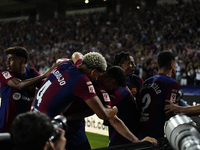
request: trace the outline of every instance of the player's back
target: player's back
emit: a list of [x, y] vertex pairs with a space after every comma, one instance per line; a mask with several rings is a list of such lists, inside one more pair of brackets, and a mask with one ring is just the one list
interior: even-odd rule
[[176, 94], [178, 90], [178, 84], [174, 79], [163, 74], [158, 74], [146, 80], [143, 84], [140, 92], [139, 105], [139, 109], [141, 113], [140, 122], [141, 122], [140, 127], [140, 138], [144, 138], [146, 136], [150, 136], [156, 138], [160, 138], [164, 136], [164, 131], [165, 115], [164, 108], [165, 104], [165, 100], [169, 99], [173, 101], [175, 98]]
[[[89, 87], [85, 81], [89, 81], [89, 79], [76, 68], [71, 62], [67, 61], [63, 62], [54, 69], [43, 85], [38, 92], [34, 109], [34, 111], [40, 111], [52, 117], [59, 114], [65, 109], [67, 109], [70, 104], [80, 96], [79, 93], [82, 94], [82, 97], [85, 97], [84, 93], [83, 88], [86, 88], [87, 91]], [[86, 78], [83, 81], [82, 78]], [[87, 98], [83, 99], [86, 100]]]

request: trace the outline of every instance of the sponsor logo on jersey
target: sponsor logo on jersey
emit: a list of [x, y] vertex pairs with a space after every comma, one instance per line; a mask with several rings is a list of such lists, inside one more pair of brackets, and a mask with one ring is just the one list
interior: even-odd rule
[[12, 77], [10, 73], [7, 71], [6, 71], [2, 72], [2, 73], [5, 79], [10, 79], [8, 78]]
[[103, 97], [105, 102], [109, 102], [110, 101], [110, 97], [109, 97], [108, 93], [103, 93]]
[[176, 100], [176, 95], [178, 94], [172, 93], [171, 94], [170, 102], [171, 101], [174, 103]]
[[21, 98], [21, 94], [19, 93], [14, 93], [13, 96], [14, 101], [15, 100], [19, 100]]
[[93, 85], [89, 85], [91, 86], [88, 86], [89, 92], [91, 93], [95, 93], [95, 90]]
[[88, 85], [91, 85], [92, 83], [93, 82], [89, 81], [85, 83]]

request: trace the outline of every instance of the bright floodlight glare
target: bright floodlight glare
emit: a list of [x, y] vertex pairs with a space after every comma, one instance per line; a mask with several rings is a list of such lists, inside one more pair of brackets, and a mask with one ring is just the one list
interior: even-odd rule
[[135, 7], [138, 9], [140, 9], [140, 6]]
[[89, 2], [89, 0], [85, 0], [85, 3], [88, 4]]

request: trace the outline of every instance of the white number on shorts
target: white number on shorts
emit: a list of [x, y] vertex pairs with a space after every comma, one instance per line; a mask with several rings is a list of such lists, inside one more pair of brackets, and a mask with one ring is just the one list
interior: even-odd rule
[[45, 92], [51, 84], [52, 84], [50, 80], [48, 80], [40, 89], [37, 94], [37, 99], [38, 101], [37, 106], [39, 107], [40, 104], [42, 100], [42, 97]]
[[144, 111], [148, 108], [150, 103], [151, 103], [151, 98], [149, 94], [148, 93], [144, 95], [142, 99], [142, 103], [145, 103], [144, 107], [142, 107], [141, 117], [140, 121], [144, 122], [147, 121], [148, 121], [149, 117], [149, 113], [144, 113]]

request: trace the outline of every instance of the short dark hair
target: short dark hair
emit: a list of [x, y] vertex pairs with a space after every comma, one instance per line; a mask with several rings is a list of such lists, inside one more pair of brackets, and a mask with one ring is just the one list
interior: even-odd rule
[[166, 67], [170, 66], [173, 61], [175, 61], [175, 54], [173, 52], [166, 50], [165, 50], [161, 52], [157, 55], [157, 61], [159, 68]]
[[125, 87], [126, 85], [126, 75], [124, 71], [121, 67], [117, 66], [111, 66], [113, 67], [108, 68], [105, 73], [105, 75], [111, 79], [114, 79], [116, 83], [118, 86], [122, 86]]
[[125, 60], [127, 60], [129, 57], [130, 56], [132, 55], [128, 52], [121, 51], [120, 53], [115, 54], [115, 58], [113, 64], [114, 65], [119, 65], [119, 63], [123, 64]]
[[14, 120], [11, 126], [11, 139], [13, 146], [15, 150], [41, 150], [45, 145], [46, 141], [48, 141], [51, 136], [53, 132], [53, 126], [51, 123], [51, 119], [46, 115], [42, 113], [38, 112], [26, 112], [28, 113], [23, 113], [18, 115]]
[[26, 63], [29, 56], [27, 49], [23, 48], [25, 47], [17, 46], [13, 46], [15, 47], [10, 47], [4, 50], [4, 52], [6, 55], [9, 54], [13, 54], [19, 57], [25, 58], [26, 61], [24, 62]]

